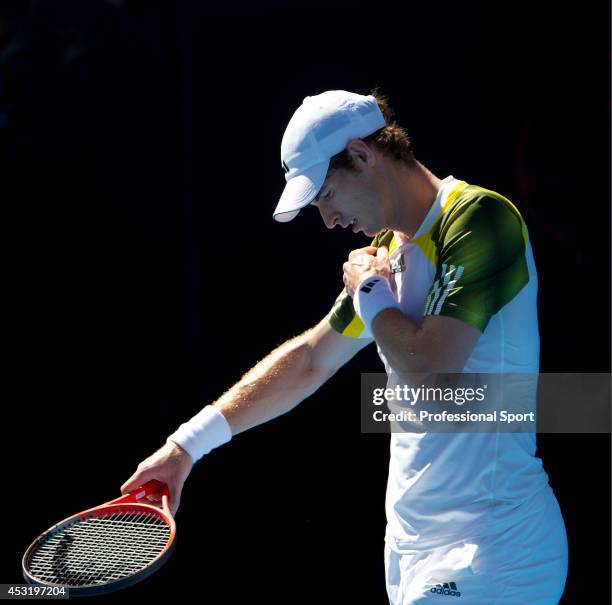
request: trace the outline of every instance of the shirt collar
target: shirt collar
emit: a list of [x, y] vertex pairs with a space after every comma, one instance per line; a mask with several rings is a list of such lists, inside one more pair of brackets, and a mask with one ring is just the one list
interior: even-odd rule
[[437, 218], [445, 204], [449, 194], [454, 185], [459, 182], [452, 174], [442, 180], [442, 184], [430, 209], [414, 235], [408, 241], [404, 237], [400, 236], [398, 232], [394, 232], [395, 239], [399, 242], [409, 242], [428, 230]]

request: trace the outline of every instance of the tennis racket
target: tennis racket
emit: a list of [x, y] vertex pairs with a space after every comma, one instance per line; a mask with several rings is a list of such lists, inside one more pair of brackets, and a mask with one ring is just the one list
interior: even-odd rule
[[168, 505], [168, 487], [160, 481], [152, 480], [137, 490], [106, 503], [73, 515], [53, 526], [37, 538], [29, 547], [23, 556], [22, 565], [23, 575], [28, 583], [68, 588], [71, 596], [95, 595], [113, 592], [134, 585], [154, 573], [167, 561], [174, 547], [176, 527]]

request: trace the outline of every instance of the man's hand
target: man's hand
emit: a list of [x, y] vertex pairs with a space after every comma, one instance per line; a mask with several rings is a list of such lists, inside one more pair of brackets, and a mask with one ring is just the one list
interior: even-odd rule
[[139, 464], [136, 471], [121, 487], [122, 494], [129, 493], [152, 479], [156, 479], [166, 484], [169, 489], [169, 503], [172, 514], [175, 515], [179, 507], [182, 489], [193, 465], [193, 461], [190, 455], [178, 445], [172, 442], [168, 442], [158, 450]]
[[390, 263], [388, 257], [388, 251], [386, 247], [382, 246], [378, 248], [370, 246], [350, 251], [348, 260], [343, 266], [343, 281], [349, 295], [353, 297], [356, 289], [365, 278], [376, 275], [382, 275], [389, 280], [391, 274]]

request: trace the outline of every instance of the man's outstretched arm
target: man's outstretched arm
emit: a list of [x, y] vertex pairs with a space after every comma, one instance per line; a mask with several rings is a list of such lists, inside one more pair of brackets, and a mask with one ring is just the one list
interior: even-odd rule
[[[326, 317], [314, 327], [280, 345], [252, 368], [231, 388], [213, 403], [215, 413], [220, 412], [223, 418], [212, 422], [228, 423], [232, 436], [286, 413], [314, 392], [361, 349], [371, 341], [355, 339], [344, 336], [334, 330]], [[136, 471], [120, 488], [124, 494], [152, 479], [157, 479], [166, 483], [170, 491], [171, 510], [175, 513], [180, 503], [180, 497], [184, 483], [195, 461], [181, 446], [169, 440], [165, 445], [140, 463]]]
[[336, 371], [356, 354], [369, 341], [358, 340], [341, 335], [331, 328], [328, 319], [324, 318], [319, 324], [298, 336], [287, 341], [274, 350], [251, 369], [232, 387], [213, 404], [218, 407], [230, 425], [233, 435], [268, 421], [289, 411], [314, 392], [332, 376]]

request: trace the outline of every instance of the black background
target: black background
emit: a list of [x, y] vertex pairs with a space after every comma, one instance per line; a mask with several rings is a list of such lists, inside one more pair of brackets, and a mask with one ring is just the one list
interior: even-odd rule
[[[2, 310], [0, 317], [4, 525], [0, 582], [20, 582], [20, 554], [40, 531], [68, 514], [112, 498], [140, 460], [157, 448], [180, 423], [217, 397], [270, 349], [322, 319], [341, 288], [341, 265], [350, 250], [368, 243], [364, 237], [325, 228], [316, 210], [308, 209], [290, 224], [278, 224], [270, 217], [284, 183], [278, 148], [286, 123], [304, 96], [335, 88], [364, 93], [379, 84], [413, 139], [417, 157], [441, 179], [450, 174], [512, 198], [527, 220], [540, 277], [541, 370], [545, 372], [610, 372], [609, 12], [606, 3], [546, 4], [440, 2], [396, 3], [284, 2], [82, 2], [2, 3], [0, 11], [0, 113]], [[188, 481], [178, 518], [178, 548], [166, 567], [141, 586], [107, 598], [190, 597], [205, 603], [292, 602], [384, 603], [383, 542], [388, 436], [359, 434], [359, 372], [383, 370], [371, 346], [313, 396], [289, 414], [237, 437], [197, 465]], [[564, 514], [570, 543], [570, 567], [564, 603], [609, 602], [610, 435], [538, 435], [538, 449]]]

